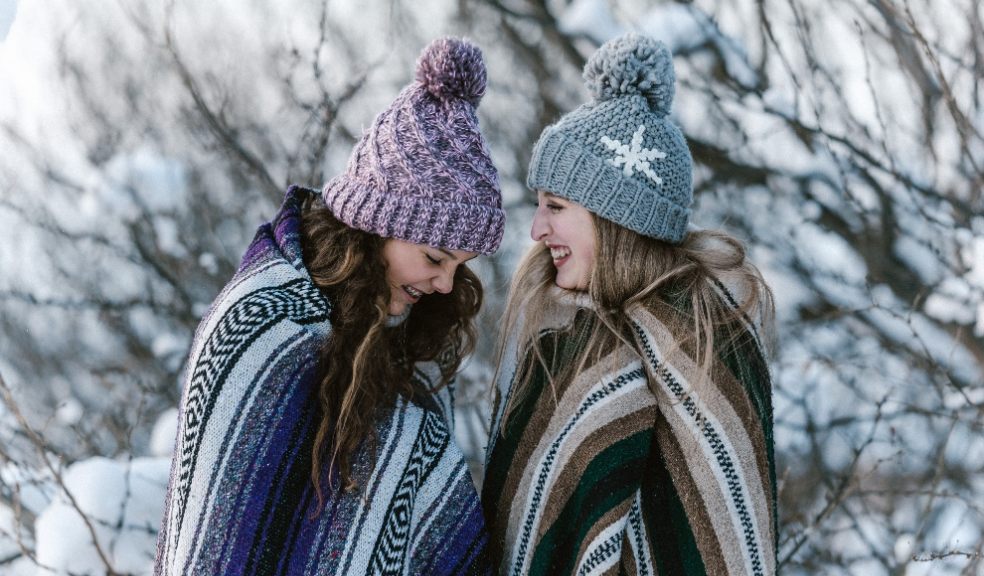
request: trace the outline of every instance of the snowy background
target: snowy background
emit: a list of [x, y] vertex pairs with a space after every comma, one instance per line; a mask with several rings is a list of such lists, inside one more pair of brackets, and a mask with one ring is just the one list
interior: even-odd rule
[[488, 290], [482, 333], [488, 335], [465, 371], [458, 437], [479, 466], [491, 346], [512, 268], [527, 245], [531, 195], [523, 183], [531, 145], [544, 126], [586, 99], [579, 69], [599, 43], [625, 30], [644, 30], [673, 48], [679, 84], [673, 112], [688, 138], [696, 163], [696, 224], [723, 228], [743, 238], [775, 291], [779, 323], [774, 396], [781, 525], [780, 559], [783, 574], [984, 574], [984, 8], [975, 0], [572, 0], [257, 1], [115, 0], [82, 3], [65, 0], [0, 1], [0, 574], [150, 574], [175, 428], [182, 364], [199, 318], [236, 266], [257, 225], [273, 214], [288, 183], [319, 186], [342, 167], [354, 140], [411, 77], [415, 56], [430, 39], [445, 34], [469, 36], [486, 54], [491, 85], [478, 111], [502, 179], [509, 224], [502, 251], [476, 265]]

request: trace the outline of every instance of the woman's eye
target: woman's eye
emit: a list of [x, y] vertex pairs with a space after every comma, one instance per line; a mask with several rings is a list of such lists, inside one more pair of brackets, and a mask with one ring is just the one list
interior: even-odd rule
[[564, 206], [560, 206], [559, 204], [552, 203], [548, 203], [547, 208], [552, 212], [556, 213], [562, 210]]
[[426, 253], [426, 257], [429, 262], [436, 265], [440, 264], [440, 260], [434, 258], [430, 255]]

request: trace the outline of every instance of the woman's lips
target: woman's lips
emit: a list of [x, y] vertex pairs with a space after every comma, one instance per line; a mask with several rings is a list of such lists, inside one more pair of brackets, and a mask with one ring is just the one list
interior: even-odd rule
[[415, 303], [424, 293], [410, 286], [402, 286], [404, 292], [410, 301], [411, 303]]
[[556, 267], [560, 267], [567, 262], [572, 254], [571, 250], [565, 246], [549, 246], [553, 262]]

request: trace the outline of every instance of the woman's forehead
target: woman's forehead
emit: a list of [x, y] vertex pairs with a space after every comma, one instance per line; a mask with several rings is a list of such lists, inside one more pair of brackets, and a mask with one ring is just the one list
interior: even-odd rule
[[572, 202], [564, 197], [545, 190], [537, 190], [537, 193], [541, 195], [546, 198], [558, 200], [566, 202]]

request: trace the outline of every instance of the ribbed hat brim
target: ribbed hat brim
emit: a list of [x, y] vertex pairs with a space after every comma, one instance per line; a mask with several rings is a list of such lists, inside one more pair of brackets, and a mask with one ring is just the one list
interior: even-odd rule
[[531, 189], [549, 192], [577, 203], [599, 216], [646, 236], [674, 243], [680, 243], [685, 236], [690, 213], [689, 207], [677, 204], [659, 193], [658, 188], [642, 185], [634, 179], [624, 176], [623, 171], [595, 155], [562, 131], [552, 128], [546, 129], [535, 146], [526, 182]]
[[323, 189], [324, 202], [336, 217], [349, 226], [385, 237], [454, 250], [492, 254], [499, 248], [504, 232], [505, 215], [503, 210], [485, 205], [443, 201], [431, 198], [388, 193], [375, 189], [365, 189], [364, 185], [354, 182], [344, 173], [332, 179]]

